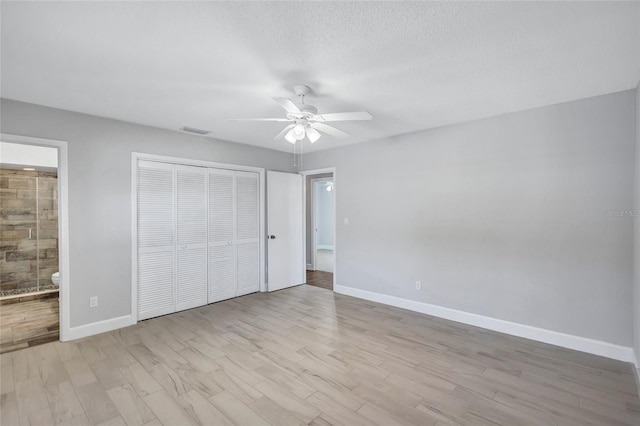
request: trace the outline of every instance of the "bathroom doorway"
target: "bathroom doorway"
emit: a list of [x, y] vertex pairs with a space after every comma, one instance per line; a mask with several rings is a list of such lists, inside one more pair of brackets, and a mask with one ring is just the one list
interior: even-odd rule
[[60, 332], [59, 281], [59, 263], [58, 178], [58, 148], [52, 147], [34, 146], [0, 141], [0, 232], [0, 307], [0, 353], [8, 352], [43, 343], [59, 340]]

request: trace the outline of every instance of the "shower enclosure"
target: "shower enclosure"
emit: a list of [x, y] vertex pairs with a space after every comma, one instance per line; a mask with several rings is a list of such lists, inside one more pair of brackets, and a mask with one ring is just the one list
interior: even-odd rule
[[52, 283], [51, 276], [58, 271], [58, 217], [57, 194], [58, 190], [57, 171], [47, 171], [0, 168], [0, 298], [22, 297], [30, 294], [57, 291], [57, 286]]

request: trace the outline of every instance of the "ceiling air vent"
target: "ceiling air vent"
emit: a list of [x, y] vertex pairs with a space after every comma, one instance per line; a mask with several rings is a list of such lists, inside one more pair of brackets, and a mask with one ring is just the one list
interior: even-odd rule
[[186, 126], [180, 128], [181, 131], [194, 134], [201, 135], [205, 135], [210, 133], [210, 131], [204, 130]]

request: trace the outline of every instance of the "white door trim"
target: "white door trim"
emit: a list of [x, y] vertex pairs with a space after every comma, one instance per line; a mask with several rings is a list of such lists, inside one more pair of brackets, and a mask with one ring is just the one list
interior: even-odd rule
[[39, 138], [7, 134], [0, 134], [0, 140], [6, 142], [22, 144], [57, 148], [58, 154], [58, 218], [59, 270], [60, 274], [59, 291], [59, 295], [60, 305], [59, 309], [60, 321], [60, 341], [67, 341], [72, 339], [70, 324], [70, 285], [69, 238], [68, 177], [68, 147], [66, 141]]
[[136, 152], [132, 152], [131, 163], [131, 255], [132, 264], [131, 277], [131, 311], [134, 322], [137, 322], [138, 314], [137, 247], [137, 164], [138, 160], [144, 160], [169, 163], [173, 164], [241, 171], [245, 171], [254, 172], [259, 174], [259, 224], [260, 270], [260, 292], [267, 292], [265, 277], [265, 255], [266, 251], [265, 240], [262, 236], [266, 235], [265, 231], [265, 187], [266, 181], [264, 168], [249, 166], [215, 162]]
[[[338, 249], [337, 228], [338, 224], [337, 219], [338, 190], [337, 177], [337, 172], [336, 167], [329, 167], [325, 168], [302, 171], [298, 172], [305, 177], [305, 182], [307, 176], [329, 173], [333, 173], [334, 201], [333, 209], [334, 221], [333, 239], [334, 243], [334, 256], [333, 287], [335, 290], [337, 283], [337, 253]], [[303, 259], [306, 269], [306, 250], [307, 246], [306, 235], [306, 230], [308, 225], [306, 222], [306, 196], [307, 198], [306, 189], [306, 182], [303, 186], [303, 213], [305, 222], [304, 243], [304, 259]], [[315, 257], [314, 255], [313, 266], [315, 270]]]

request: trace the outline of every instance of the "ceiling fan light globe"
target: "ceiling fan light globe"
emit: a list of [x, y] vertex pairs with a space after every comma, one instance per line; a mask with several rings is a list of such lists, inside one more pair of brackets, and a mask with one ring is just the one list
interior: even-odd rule
[[316, 142], [320, 137], [321, 136], [320, 132], [319, 132], [313, 128], [312, 129], [311, 127], [307, 129], [306, 133], [309, 140], [312, 143]]
[[289, 142], [290, 143], [295, 144], [297, 140], [297, 139], [294, 134], [294, 129], [291, 129], [285, 136], [285, 140]]
[[305, 133], [305, 126], [301, 123], [297, 123], [299, 124], [296, 124], [293, 130], [294, 131], [294, 135], [297, 137], [301, 136], [304, 137]]

